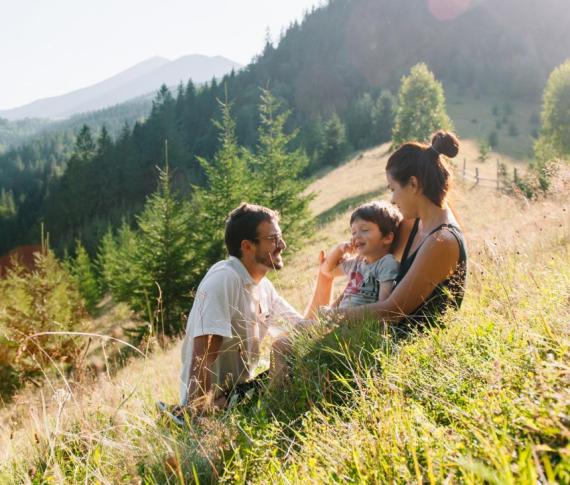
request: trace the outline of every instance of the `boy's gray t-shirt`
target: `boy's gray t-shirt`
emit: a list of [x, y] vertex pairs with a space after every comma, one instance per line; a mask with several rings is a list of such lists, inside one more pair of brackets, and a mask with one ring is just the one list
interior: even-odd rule
[[385, 282], [395, 280], [399, 270], [399, 264], [392, 254], [388, 254], [371, 264], [366, 263], [362, 258], [352, 258], [341, 263], [341, 267], [345, 274], [349, 275], [349, 281], [343, 293], [342, 298], [339, 304], [339, 308], [344, 308], [362, 305], [377, 302], [379, 298], [380, 285]]

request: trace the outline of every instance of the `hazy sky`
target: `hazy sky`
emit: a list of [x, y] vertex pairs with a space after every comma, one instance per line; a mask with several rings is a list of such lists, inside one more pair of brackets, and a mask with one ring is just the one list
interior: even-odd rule
[[220, 55], [245, 65], [262, 50], [266, 29], [270, 28], [272, 39], [277, 40], [282, 29], [295, 19], [301, 19], [304, 11], [320, 4], [320, 0], [23, 0], [0, 0], [0, 109], [13, 108], [40, 98], [62, 94], [98, 82], [150, 57], [161, 56], [172, 60], [187, 54]]

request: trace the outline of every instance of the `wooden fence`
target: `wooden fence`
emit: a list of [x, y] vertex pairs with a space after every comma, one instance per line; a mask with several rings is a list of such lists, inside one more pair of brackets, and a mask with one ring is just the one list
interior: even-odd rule
[[[467, 159], [464, 157], [462, 168], [458, 168], [455, 173], [455, 175], [468, 182], [473, 182], [475, 185], [486, 188], [492, 188], [500, 190], [510, 184], [508, 174], [504, 172], [507, 170], [505, 166], [501, 164], [500, 160], [496, 160], [496, 165], [495, 178], [483, 177], [480, 174], [479, 167], [475, 166], [474, 170], [467, 168]], [[516, 184], [518, 177], [517, 167], [513, 167], [512, 181]]]

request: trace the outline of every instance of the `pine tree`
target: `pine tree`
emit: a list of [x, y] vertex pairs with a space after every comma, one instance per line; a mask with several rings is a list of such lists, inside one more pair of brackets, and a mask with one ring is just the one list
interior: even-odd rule
[[373, 124], [374, 130], [373, 139], [374, 143], [384, 143], [390, 140], [394, 123], [395, 111], [395, 102], [394, 97], [388, 90], [382, 90], [375, 104], [373, 112]]
[[194, 192], [192, 203], [192, 212], [194, 216], [194, 246], [198, 252], [197, 262], [202, 272], [213, 263], [225, 256], [224, 237], [225, 222], [231, 210], [237, 207], [242, 201], [250, 201], [253, 194], [252, 174], [248, 169], [247, 160], [251, 158], [250, 153], [238, 145], [235, 129], [235, 122], [231, 114], [231, 106], [226, 102], [219, 102], [222, 113], [222, 120], [213, 122], [217, 129], [220, 146], [211, 162], [204, 158], [198, 157], [199, 162], [207, 178], [206, 187], [193, 186]]
[[109, 290], [115, 300], [124, 302], [131, 303], [135, 289], [139, 279], [138, 271], [139, 267], [136, 263], [136, 250], [138, 242], [137, 234], [133, 231], [126, 221], [123, 221], [117, 232], [116, 238], [110, 228], [102, 239], [98, 250], [97, 263], [101, 277], [104, 290]]
[[109, 228], [100, 241], [97, 253], [96, 261], [96, 265], [101, 276], [101, 288], [103, 292], [112, 291], [111, 289], [114, 283], [114, 279], [117, 272], [116, 267], [118, 259], [117, 256], [118, 248], [111, 228]]
[[96, 181], [94, 180], [92, 163], [96, 154], [96, 145], [93, 139], [90, 128], [84, 124], [76, 137], [74, 148], [66, 170], [58, 185], [55, 195], [46, 209], [45, 220], [47, 229], [53, 234], [57, 234], [59, 237], [68, 236], [70, 232], [78, 229], [88, 213], [92, 214], [94, 212], [89, 210], [94, 202], [94, 196], [96, 196]]
[[6, 191], [3, 187], [0, 191], [0, 219], [5, 218], [10, 218], [16, 214], [16, 206], [13, 195], [12, 191]]
[[432, 133], [441, 129], [451, 129], [452, 125], [446, 112], [444, 91], [441, 83], [436, 80], [433, 74], [424, 63], [413, 66], [408, 77], [403, 77], [398, 96], [398, 104], [396, 112], [395, 123], [392, 135], [392, 143], [395, 148], [408, 141], [414, 141], [427, 142]]
[[262, 89], [259, 111], [260, 115], [260, 123], [258, 131], [258, 144], [256, 154], [251, 161], [254, 169], [255, 193], [253, 200], [258, 203], [278, 211], [281, 217], [280, 224], [288, 244], [294, 248], [306, 234], [311, 224], [311, 217], [309, 209], [310, 195], [305, 195], [304, 191], [308, 185], [307, 181], [302, 179], [301, 175], [308, 165], [309, 161], [304, 151], [300, 149], [291, 150], [290, 148], [297, 135], [297, 130], [289, 134], [285, 133], [285, 127], [290, 115], [290, 111], [281, 111], [279, 102], [268, 90]]
[[76, 240], [75, 256], [69, 265], [70, 271], [75, 280], [80, 293], [84, 300], [86, 309], [91, 313], [95, 308], [101, 296], [100, 290], [96, 275], [91, 261], [87, 252], [79, 240]]
[[192, 261], [190, 212], [171, 190], [168, 158], [164, 169], [159, 169], [159, 187], [147, 200], [143, 211], [137, 218], [139, 232], [136, 245], [134, 262], [138, 279], [135, 284], [131, 300], [135, 310], [149, 309], [153, 310], [152, 322], [156, 331], [171, 336], [179, 334], [183, 329], [183, 313], [189, 309], [191, 300], [191, 289], [197, 278]]
[[89, 179], [93, 182], [98, 181], [97, 185], [94, 183], [90, 184], [93, 188], [91, 192], [93, 212], [95, 214], [104, 214], [116, 201], [115, 197], [120, 190], [118, 186], [119, 179], [116, 175], [117, 169], [112, 165], [116, 165], [115, 160], [112, 159], [113, 144], [111, 138], [105, 125], [103, 125], [97, 138], [94, 159], [93, 163], [90, 164], [88, 172]]
[[305, 129], [302, 132], [302, 143], [306, 148], [311, 160], [308, 171], [313, 171], [321, 165], [322, 159], [321, 151], [325, 145], [324, 125], [321, 117], [317, 116], [316, 118], [307, 122]]
[[340, 163], [347, 152], [347, 148], [346, 127], [335, 112], [325, 124], [323, 144], [320, 151], [323, 163], [326, 165], [336, 165]]
[[352, 105], [346, 118], [346, 125], [349, 139], [352, 146], [357, 149], [367, 147], [372, 144], [373, 136], [373, 121], [374, 103], [370, 94], [367, 93], [357, 98]]
[[84, 124], [81, 128], [77, 136], [73, 153], [72, 158], [80, 162], [84, 162], [90, 160], [94, 155], [96, 150], [96, 146], [92, 136], [91, 131], [88, 125]]

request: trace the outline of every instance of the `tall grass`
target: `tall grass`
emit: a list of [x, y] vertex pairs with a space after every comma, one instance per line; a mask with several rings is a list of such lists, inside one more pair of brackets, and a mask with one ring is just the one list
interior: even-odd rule
[[295, 400], [272, 408], [275, 428], [270, 436], [258, 431], [266, 420], [263, 413], [259, 423], [251, 416], [248, 438], [240, 440], [224, 476], [229, 481], [270, 483], [309, 482], [313, 483], [346, 482], [392, 483], [397, 482], [537, 483], [570, 483], [570, 269], [568, 264], [570, 248], [567, 242], [555, 252], [529, 262], [523, 256], [508, 258], [492, 267], [483, 266], [477, 294], [469, 298], [464, 309], [448, 321], [445, 327], [395, 344], [389, 333], [381, 335], [376, 322], [365, 322], [356, 333], [333, 335], [315, 343], [311, 351], [300, 361], [290, 393], [307, 398], [304, 412], [283, 412], [294, 407]]
[[[570, 482], [570, 266], [570, 239], [558, 232], [550, 240], [542, 239], [540, 248], [529, 247], [507, 255], [488, 250], [472, 268], [469, 294], [461, 311], [451, 317], [443, 327], [400, 341], [374, 321], [337, 329], [329, 334], [316, 331], [299, 339], [295, 352], [295, 368], [290, 386], [218, 416], [197, 419], [193, 425], [180, 430], [160, 421], [152, 408], [156, 395], [174, 399], [173, 388], [164, 382], [164, 369], [177, 367], [172, 353], [160, 354], [146, 362], [136, 361], [125, 376], [96, 385], [92, 394], [81, 399], [62, 390], [42, 394], [43, 405], [32, 411], [29, 441], [16, 447], [1, 468], [0, 483], [134, 483], [239, 482], [243, 483], [348, 482], [392, 483], [397, 482], [537, 483]], [[145, 380], [131, 395], [136, 375]]]

